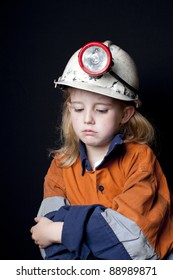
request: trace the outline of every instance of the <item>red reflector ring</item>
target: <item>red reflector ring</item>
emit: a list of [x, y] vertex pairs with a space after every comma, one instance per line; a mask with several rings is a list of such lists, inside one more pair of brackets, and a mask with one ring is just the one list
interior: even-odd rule
[[100, 42], [91, 42], [82, 47], [81, 49], [78, 56], [79, 64], [82, 69], [87, 73], [92, 76], [99, 76], [108, 71], [112, 62], [112, 56], [110, 51], [108, 47], [102, 43]]

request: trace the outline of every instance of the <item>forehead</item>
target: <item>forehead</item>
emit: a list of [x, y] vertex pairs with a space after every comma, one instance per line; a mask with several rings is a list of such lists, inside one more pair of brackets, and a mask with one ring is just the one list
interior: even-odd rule
[[98, 101], [96, 102], [100, 101], [98, 102], [114, 103], [115, 101], [116, 100], [112, 98], [101, 94], [95, 93], [91, 91], [88, 91], [80, 89], [73, 88], [69, 88], [68, 91], [70, 95], [71, 99], [71, 101], [80, 101], [78, 102], [85, 100], [89, 100], [87, 99]]

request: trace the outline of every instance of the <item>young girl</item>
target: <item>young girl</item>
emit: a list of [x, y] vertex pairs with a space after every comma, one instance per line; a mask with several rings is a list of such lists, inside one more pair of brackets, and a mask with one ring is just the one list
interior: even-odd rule
[[171, 251], [173, 247], [173, 219], [171, 201], [171, 194], [168, 187], [167, 182], [159, 163], [151, 147], [154, 140], [154, 129], [150, 123], [137, 109], [141, 104], [138, 95], [138, 77], [135, 64], [131, 57], [123, 50], [109, 41], [102, 43], [96, 42], [89, 43], [75, 53], [68, 62], [63, 74], [54, 84], [62, 88], [66, 98], [64, 105], [62, 124], [62, 147], [58, 150], [52, 152], [54, 156], [44, 182], [44, 197], [37, 216], [35, 220], [36, 224], [31, 229], [32, 238], [39, 247], [44, 259], [110, 259], [114, 260], [119, 259], [129, 260], [134, 259], [171, 259]]

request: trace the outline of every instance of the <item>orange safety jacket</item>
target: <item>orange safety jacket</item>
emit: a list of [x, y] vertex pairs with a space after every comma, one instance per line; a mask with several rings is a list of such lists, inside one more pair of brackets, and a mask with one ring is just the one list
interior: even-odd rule
[[[84, 144], [80, 143], [80, 155], [77, 160], [72, 166], [63, 168], [58, 167], [58, 159], [54, 158], [45, 177], [44, 186], [44, 199], [39, 211], [39, 215], [45, 215], [53, 211], [59, 211], [65, 204], [69, 206], [68, 212], [69, 218], [64, 220], [63, 239], [66, 244], [67, 250], [69, 235], [73, 235], [75, 224], [76, 215], [81, 212], [84, 207], [94, 205], [102, 206], [105, 208], [100, 208], [94, 221], [97, 225], [98, 219], [103, 220], [111, 230], [112, 236], [114, 235], [130, 257], [130, 259], [163, 259], [167, 257], [173, 248], [173, 215], [171, 201], [171, 194], [167, 184], [166, 178], [156, 157], [152, 150], [147, 145], [134, 143], [124, 144], [118, 134], [113, 141], [107, 154], [100, 165], [93, 171], [90, 167], [88, 162]], [[101, 242], [96, 237], [91, 247], [94, 229], [88, 229], [84, 232], [83, 237], [90, 233], [86, 242], [89, 250], [99, 258], [106, 255], [100, 255], [100, 251], [107, 251], [100, 246], [104, 239], [106, 243], [108, 236], [102, 232]], [[109, 258], [109, 253], [104, 258], [110, 259], [118, 257], [118, 251], [114, 250], [116, 253]], [[57, 201], [51, 209], [51, 199], [57, 199]], [[102, 231], [101, 227], [97, 226], [97, 232]], [[74, 207], [77, 207], [77, 214], [74, 214]], [[94, 242], [98, 244], [96, 253]], [[62, 198], [67, 201], [63, 205]], [[58, 199], [62, 199], [58, 207]], [[72, 229], [71, 226], [68, 221], [74, 225]], [[126, 258], [125, 256], [120, 258]]]

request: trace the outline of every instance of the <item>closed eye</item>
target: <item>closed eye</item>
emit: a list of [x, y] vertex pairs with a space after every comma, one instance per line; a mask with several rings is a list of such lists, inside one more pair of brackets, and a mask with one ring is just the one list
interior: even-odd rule
[[84, 110], [83, 108], [77, 109], [78, 108], [73, 108], [75, 112], [80, 112]]
[[81, 106], [77, 106], [73, 104], [68, 103], [70, 104], [68, 104], [70, 108], [70, 109], [74, 111], [75, 112], [82, 112], [84, 109], [85, 108]]
[[95, 110], [101, 113], [107, 113], [108, 111], [108, 109], [101, 109], [103, 110], [100, 109]]

